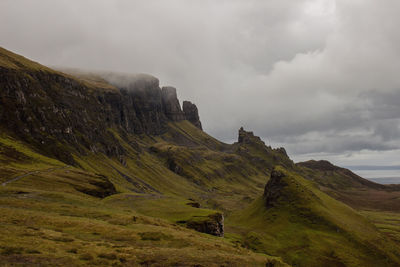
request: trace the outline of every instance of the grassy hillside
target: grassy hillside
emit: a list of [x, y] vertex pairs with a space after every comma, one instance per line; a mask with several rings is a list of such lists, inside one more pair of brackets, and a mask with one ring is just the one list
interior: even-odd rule
[[[195, 216], [206, 216], [216, 211], [194, 208], [186, 204], [192, 201], [170, 196], [134, 193], [118, 193], [111, 191], [108, 197], [102, 184], [108, 181], [104, 176], [66, 165], [36, 153], [27, 146], [10, 138], [3, 137], [0, 141], [1, 147], [1, 182], [11, 181], [0, 187], [0, 207], [2, 215], [0, 221], [0, 262], [4, 265], [79, 266], [122, 266], [143, 265], [162, 266], [179, 264], [184, 265], [194, 265], [200, 263], [205, 266], [235, 265], [240, 266], [248, 265], [263, 266], [267, 263], [279, 265], [281, 261], [277, 258], [253, 253], [246, 249], [235, 245], [224, 239], [200, 233], [177, 224], [177, 220], [187, 220]], [[161, 209], [164, 213], [158, 214]]]
[[372, 211], [362, 211], [361, 213], [373, 223], [374, 223], [379, 230], [389, 237], [394, 240], [398, 243], [400, 243], [400, 214], [395, 212]]
[[20, 55], [14, 53], [1, 47], [0, 48], [0, 67], [8, 69], [11, 69], [23, 71], [40, 71], [55, 72], [55, 71], [40, 64], [30, 60]]
[[[387, 217], [381, 228], [379, 224], [383, 218], [372, 212], [359, 214], [353, 209], [322, 192], [338, 196], [350, 196], [347, 187], [349, 177], [343, 172], [330, 173], [304, 166], [296, 166], [290, 159], [283, 148], [273, 149], [252, 133], [239, 129], [238, 142], [231, 144], [222, 143], [185, 120], [173, 121], [164, 116], [159, 100], [157, 79], [153, 77], [150, 83], [138, 81], [137, 93], [114, 87], [94, 73], [78, 73], [76, 77], [55, 71], [0, 48], [0, 130], [0, 210], [0, 265], [96, 266], [284, 266], [289, 263], [295, 266], [393, 266], [399, 263], [399, 247], [388, 238], [397, 234], [387, 231]], [[279, 172], [284, 173], [284, 186], [277, 187], [269, 182], [272, 169], [279, 164]], [[359, 179], [358, 193], [366, 186]], [[271, 196], [267, 206], [264, 191]], [[356, 198], [360, 204], [365, 195]], [[367, 218], [377, 224], [380, 231]], [[321, 180], [328, 173], [329, 179]]]
[[[73, 193], [30, 189], [20, 184], [0, 188], [1, 213], [0, 256], [2, 264], [6, 263], [12, 265], [28, 265], [38, 264], [42, 266], [78, 266], [82, 265], [97, 266], [147, 265], [162, 266], [179, 264], [186, 265], [204, 264], [205, 266], [234, 265], [246, 265], [263, 266], [268, 262], [280, 262], [272, 257], [252, 253], [245, 249], [236, 247], [220, 238], [196, 232], [163, 220], [144, 216], [132, 209], [122, 209], [98, 199]], [[61, 173], [52, 175], [57, 178]]]
[[275, 195], [271, 203], [267, 204], [265, 196], [258, 199], [246, 209], [231, 217], [227, 223], [229, 230], [243, 236], [242, 242], [256, 251], [268, 253], [274, 255], [280, 255], [288, 263], [297, 266], [398, 266], [400, 259], [399, 249], [397, 245], [378, 231], [367, 219], [346, 205], [335, 200], [319, 190], [315, 184], [294, 173], [279, 167], [276, 171], [282, 174], [282, 178], [278, 178], [280, 186], [274, 188], [272, 185], [267, 184], [266, 191], [273, 191]]

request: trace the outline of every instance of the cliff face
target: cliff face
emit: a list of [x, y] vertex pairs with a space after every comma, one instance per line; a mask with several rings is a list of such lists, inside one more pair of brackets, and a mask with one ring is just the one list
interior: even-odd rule
[[[63, 144], [67, 143], [80, 152], [84, 153], [84, 148], [95, 151], [101, 150], [109, 155], [122, 153], [122, 149], [105, 130], [114, 123], [115, 113], [111, 112], [110, 105], [101, 104], [100, 101], [104, 100], [106, 96], [90, 94], [88, 89], [77, 81], [57, 73], [43, 72], [24, 72], [17, 70], [0, 68], [0, 74], [2, 78], [0, 82], [0, 107], [1, 127], [10, 131], [15, 135], [32, 144], [40, 147], [49, 154], [69, 163], [73, 162], [70, 152], [62, 148]], [[120, 99], [121, 95], [114, 92], [112, 99]]]
[[177, 121], [187, 119], [179, 104], [176, 93], [176, 89], [171, 87], [160, 88], [158, 79], [149, 75], [103, 75], [104, 83], [108, 83], [107, 90], [94, 83], [87, 83], [74, 77], [48, 69], [27, 59], [2, 51], [7, 59], [7, 64], [0, 65], [0, 127], [45, 151], [50, 155], [70, 164], [74, 163], [71, 153], [71, 146], [79, 153], [84, 154], [90, 151], [104, 153], [108, 156], [122, 157], [124, 150], [110, 129], [117, 129], [120, 133], [158, 135], [166, 132], [168, 121]]
[[177, 121], [184, 120], [185, 116], [181, 108], [179, 101], [177, 97], [176, 89], [173, 87], [163, 87], [161, 92], [162, 98], [162, 102], [164, 113], [167, 117], [169, 119], [173, 121]]
[[[109, 113], [113, 115], [112, 122], [114, 125], [119, 126], [130, 133], [141, 134], [148, 134], [155, 135], [160, 134], [166, 131], [165, 127], [168, 119], [163, 109], [161, 90], [159, 86], [159, 80], [153, 76], [141, 74], [142, 75], [113, 75], [104, 77], [108, 82], [116, 87], [116, 91], [107, 92], [101, 104], [105, 106], [109, 109]], [[96, 93], [100, 94], [96, 97], [102, 97], [101, 91]]]
[[185, 115], [185, 118], [198, 128], [202, 130], [202, 124], [201, 124], [198, 112], [197, 106], [189, 101], [184, 101], [183, 104], [183, 111]]

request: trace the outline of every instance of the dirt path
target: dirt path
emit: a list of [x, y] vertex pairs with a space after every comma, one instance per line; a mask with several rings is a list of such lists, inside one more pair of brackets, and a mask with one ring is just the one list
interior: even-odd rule
[[25, 174], [15, 177], [12, 179], [2, 183], [2, 184], [0, 185], [5, 186], [10, 183], [18, 180], [28, 176], [31, 175], [40, 173], [44, 173], [51, 172], [57, 170], [68, 168], [71, 166], [66, 166], [62, 167], [52, 168], [44, 170], [40, 170], [29, 172]]

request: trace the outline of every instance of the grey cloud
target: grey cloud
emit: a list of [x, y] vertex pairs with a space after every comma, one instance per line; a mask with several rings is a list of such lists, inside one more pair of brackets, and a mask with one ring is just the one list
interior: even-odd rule
[[[250, 0], [199, 0], [101, 1], [1, 0], [0, 5], [0, 33], [2, 37], [0, 45], [45, 64], [129, 73], [148, 73], [158, 78], [161, 83], [176, 86], [181, 100], [188, 99], [197, 104], [205, 130], [218, 138], [228, 142], [235, 141], [239, 126], [249, 128], [273, 145], [285, 146], [290, 154], [296, 157], [311, 153], [330, 156], [337, 161], [358, 157], [357, 151], [366, 151], [378, 161], [377, 151], [393, 158], [392, 150], [400, 147], [399, 119], [400, 81], [400, 36], [398, 32], [400, 2], [395, 0], [382, 2], [371, 0], [272, 0], [268, 1]], [[400, 163], [400, 155], [396, 160]]]

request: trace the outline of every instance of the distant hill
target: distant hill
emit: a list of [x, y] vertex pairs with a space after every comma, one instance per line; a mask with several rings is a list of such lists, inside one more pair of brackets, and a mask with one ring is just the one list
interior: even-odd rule
[[369, 209], [385, 211], [391, 211], [400, 212], [400, 203], [398, 200], [400, 197], [400, 185], [387, 185], [379, 184], [363, 178], [344, 168], [337, 167], [326, 161], [314, 161], [313, 160], [296, 164], [301, 168], [297, 172], [319, 184], [321, 190], [327, 193], [333, 197], [357, 209]]
[[400, 170], [400, 166], [396, 165], [383, 166], [381, 165], [355, 165], [351, 166], [346, 166], [344, 167], [353, 170]]

